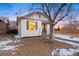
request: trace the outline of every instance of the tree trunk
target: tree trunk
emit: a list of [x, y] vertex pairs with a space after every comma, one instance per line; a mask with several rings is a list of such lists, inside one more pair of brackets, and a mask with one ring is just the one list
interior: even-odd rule
[[50, 33], [49, 37], [50, 41], [52, 41], [53, 35], [53, 29], [52, 22], [50, 22]]

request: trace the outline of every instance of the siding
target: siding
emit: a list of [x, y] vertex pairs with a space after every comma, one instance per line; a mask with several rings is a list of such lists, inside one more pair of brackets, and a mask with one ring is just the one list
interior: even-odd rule
[[[41, 21], [29, 20], [24, 19], [22, 20], [21, 21], [21, 37], [26, 37], [37, 36], [41, 36], [42, 34], [42, 29], [40, 25], [41, 25]], [[27, 21], [33, 21], [37, 22], [37, 30], [27, 30]]]

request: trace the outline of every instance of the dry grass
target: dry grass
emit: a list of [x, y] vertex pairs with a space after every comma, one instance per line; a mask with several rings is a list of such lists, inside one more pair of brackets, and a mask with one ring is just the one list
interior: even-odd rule
[[79, 29], [68, 30], [62, 29], [60, 30], [55, 30], [55, 33], [64, 34], [79, 34]]

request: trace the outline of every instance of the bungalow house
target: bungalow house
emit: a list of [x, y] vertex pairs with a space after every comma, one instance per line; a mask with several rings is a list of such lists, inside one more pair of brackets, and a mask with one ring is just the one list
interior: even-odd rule
[[20, 38], [25, 37], [31, 37], [38, 36], [42, 36], [43, 33], [47, 34], [48, 36], [50, 32], [49, 33], [50, 27], [48, 17], [44, 14], [41, 12], [37, 11], [35, 12], [31, 12], [28, 14], [23, 16], [17, 17], [17, 23], [18, 31], [18, 35]]

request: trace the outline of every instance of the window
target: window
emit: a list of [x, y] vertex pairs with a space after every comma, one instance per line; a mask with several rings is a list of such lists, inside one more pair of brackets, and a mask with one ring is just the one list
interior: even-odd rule
[[37, 22], [33, 21], [27, 21], [27, 29], [30, 30], [36, 30], [37, 28]]

